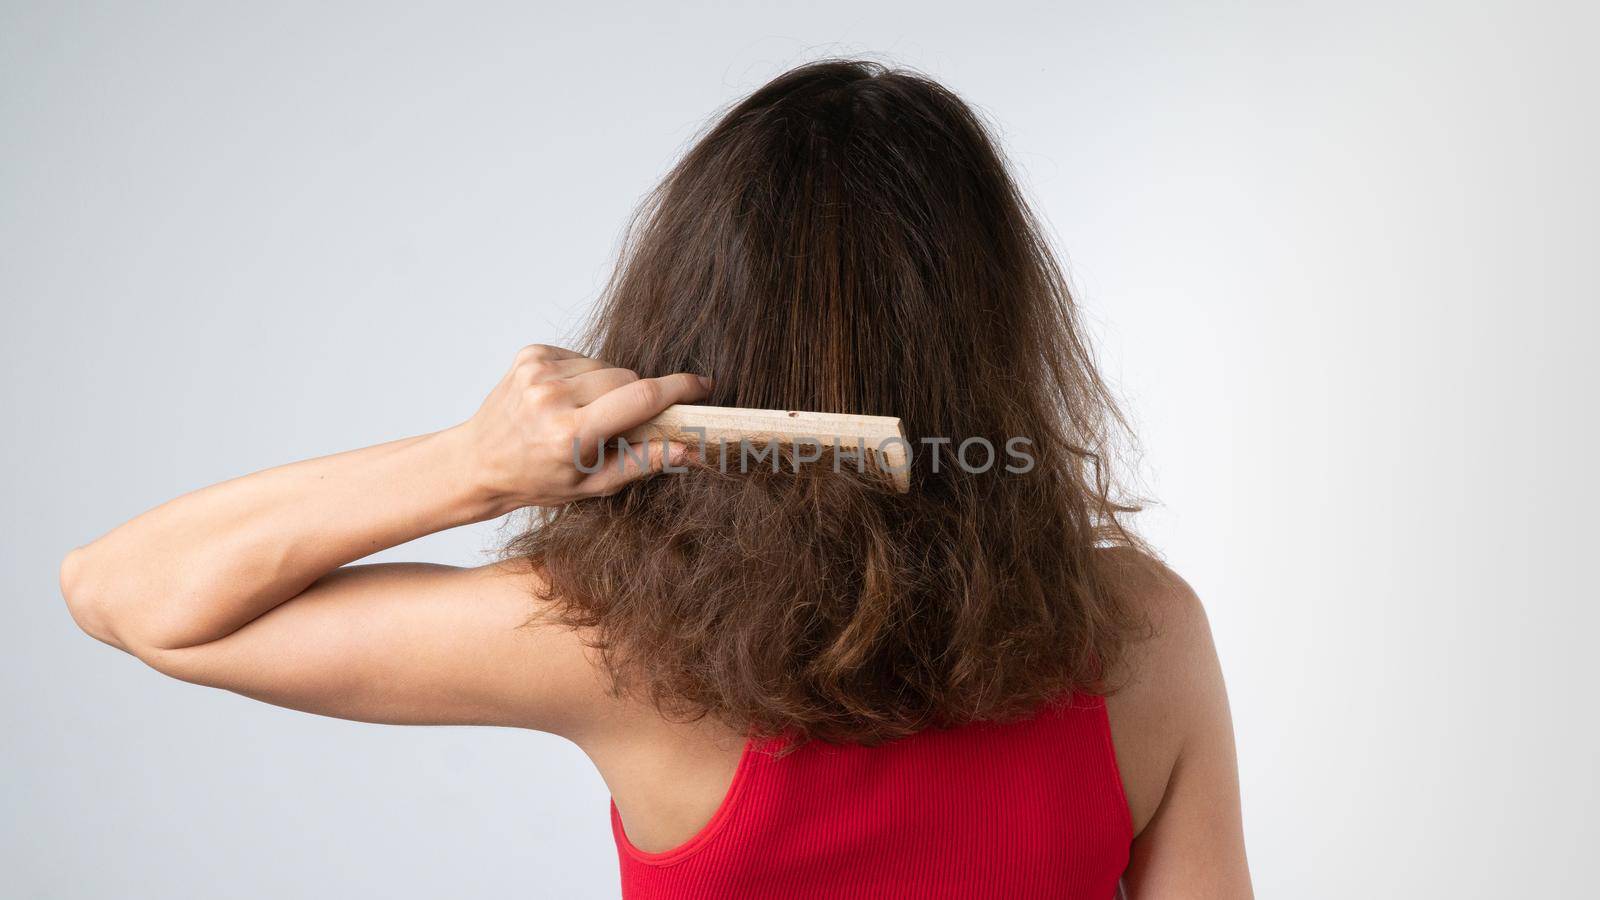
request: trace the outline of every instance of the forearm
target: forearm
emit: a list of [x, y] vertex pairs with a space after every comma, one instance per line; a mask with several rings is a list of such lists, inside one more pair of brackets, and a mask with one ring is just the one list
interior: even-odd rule
[[62, 586], [75, 617], [96, 637], [130, 651], [196, 646], [226, 636], [298, 594], [328, 572], [376, 552], [440, 530], [487, 519], [508, 511], [505, 502], [478, 486], [464, 439], [452, 429], [270, 469], [192, 492], [141, 515], [69, 555], [62, 568]]

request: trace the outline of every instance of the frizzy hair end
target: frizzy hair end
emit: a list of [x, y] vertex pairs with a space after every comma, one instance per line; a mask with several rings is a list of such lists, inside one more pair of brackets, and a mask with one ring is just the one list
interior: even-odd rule
[[[735, 104], [708, 128], [643, 204], [591, 324], [586, 350], [647, 377], [688, 370], [714, 377], [710, 408], [892, 418], [915, 457], [901, 491], [878, 472], [831, 464], [850, 447], [826, 448], [809, 464], [722, 469], [699, 459], [685, 472], [637, 481], [613, 496], [582, 501], [541, 517], [505, 547], [541, 571], [547, 616], [588, 636], [619, 691], [651, 700], [673, 717], [712, 716], [741, 731], [863, 743], [879, 743], [929, 727], [1020, 717], [1068, 691], [1103, 692], [1138, 627], [1103, 546], [1143, 546], [1124, 522], [1136, 505], [1120, 498], [1113, 465], [1126, 428], [1097, 370], [1061, 269], [982, 121], [952, 92], [920, 74], [855, 60], [827, 60], [788, 71]], [[1003, 451], [1026, 438], [1030, 466], [962, 466], [963, 447]]]

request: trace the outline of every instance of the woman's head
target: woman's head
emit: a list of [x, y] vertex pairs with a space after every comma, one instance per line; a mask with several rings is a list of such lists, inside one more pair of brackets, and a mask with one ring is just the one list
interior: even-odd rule
[[[913, 445], [912, 493], [905, 496], [822, 463], [780, 473], [706, 468], [635, 484], [616, 496], [570, 505], [511, 544], [545, 572], [556, 617], [590, 632], [621, 689], [652, 698], [671, 714], [711, 714], [736, 727], [834, 740], [880, 741], [928, 727], [1018, 715], [1067, 690], [1099, 690], [1099, 674], [1119, 656], [1130, 622], [1094, 545], [1133, 540], [1119, 525], [1105, 461], [1108, 430], [1118, 419], [1083, 342], [1061, 272], [982, 123], [960, 99], [927, 78], [858, 61], [827, 61], [789, 71], [734, 106], [689, 150], [643, 207], [594, 321], [589, 350], [644, 377], [689, 370], [714, 377], [712, 404], [898, 416]], [[1034, 465], [1025, 473], [960, 465], [956, 448], [972, 437], [998, 448], [1022, 438]]]

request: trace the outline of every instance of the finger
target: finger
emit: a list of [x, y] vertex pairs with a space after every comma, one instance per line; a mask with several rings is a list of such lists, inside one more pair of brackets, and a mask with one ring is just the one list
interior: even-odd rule
[[601, 363], [598, 369], [578, 374], [569, 379], [576, 404], [582, 406], [589, 404], [608, 393], [625, 385], [639, 380], [639, 376], [634, 371], [623, 368], [610, 368]]
[[588, 372], [593, 372], [599, 368], [611, 368], [610, 362], [590, 356], [575, 356], [556, 360], [550, 364], [550, 372], [556, 372], [566, 378]]
[[583, 372], [591, 368], [605, 368], [605, 364], [564, 348], [541, 345], [532, 345], [519, 351], [507, 376], [511, 382], [522, 385], [529, 385], [555, 380]]
[[516, 355], [516, 362], [553, 362], [582, 356], [582, 354], [565, 348], [541, 344], [533, 344], [521, 348]]
[[632, 444], [629, 453], [609, 447], [607, 463], [598, 471], [584, 479], [578, 489], [587, 495], [601, 496], [615, 493], [631, 482], [663, 472], [676, 473], [684, 471], [692, 452], [688, 444], [650, 440], [647, 445]]
[[569, 358], [557, 360], [547, 364], [548, 369], [555, 377], [574, 378], [589, 372], [612, 368], [610, 364], [602, 360], [581, 356], [577, 356]]
[[578, 410], [578, 431], [587, 446], [593, 446], [648, 421], [672, 404], [698, 401], [708, 396], [711, 385], [710, 378], [684, 373], [660, 377], [641, 379], [622, 385], [599, 397]]

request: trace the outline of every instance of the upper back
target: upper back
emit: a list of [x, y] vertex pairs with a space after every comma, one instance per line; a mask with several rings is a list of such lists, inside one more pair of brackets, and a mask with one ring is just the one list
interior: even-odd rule
[[807, 742], [784, 755], [782, 741], [747, 742], [722, 804], [698, 833], [677, 848], [655, 854], [637, 849], [629, 840], [615, 805], [611, 809], [625, 898], [950, 896], [955, 897], [1111, 897], [1128, 860], [1132, 826], [1114, 755], [1103, 700], [1072, 695], [1021, 721], [935, 729], [875, 747]]

